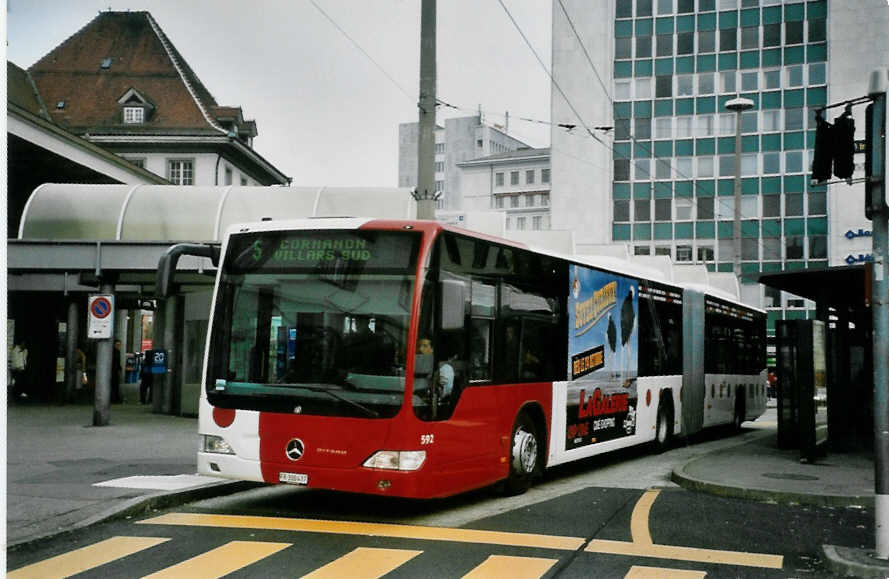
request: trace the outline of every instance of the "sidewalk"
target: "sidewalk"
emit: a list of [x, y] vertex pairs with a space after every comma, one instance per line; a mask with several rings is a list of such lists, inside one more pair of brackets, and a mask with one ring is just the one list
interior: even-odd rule
[[[7, 549], [39, 539], [79, 528], [110, 518], [143, 513], [152, 508], [166, 508], [201, 498], [227, 494], [255, 485], [196, 476], [197, 418], [152, 414], [151, 407], [132, 402], [138, 397], [124, 389], [124, 396], [131, 401], [111, 406], [109, 427], [92, 427], [92, 405], [55, 406], [12, 402], [7, 409]], [[719, 451], [701, 455], [674, 470], [672, 480], [686, 488], [719, 495], [758, 500], [840, 507], [874, 508], [874, 469], [871, 455], [830, 453], [815, 464], [800, 464], [798, 450], [778, 450], [774, 408], [758, 420], [744, 424], [744, 430], [760, 430], [761, 434]], [[889, 576], [889, 565], [878, 564], [864, 551], [824, 545], [824, 558], [837, 572], [860, 576]]]
[[[673, 481], [685, 488], [716, 495], [762, 501], [833, 507], [861, 508], [873, 513], [875, 502], [874, 464], [872, 453], [829, 453], [814, 463], [800, 463], [798, 450], [782, 450], [777, 448], [777, 433], [776, 412], [772, 406], [758, 421], [743, 423], [744, 430], [759, 429], [762, 434], [734, 446], [700, 456], [675, 469], [672, 474]], [[889, 561], [874, 560], [870, 551], [842, 546], [822, 545], [822, 555], [828, 567], [840, 576], [889, 578]]]
[[196, 475], [197, 419], [193, 418], [153, 414], [150, 407], [132, 402], [139, 397], [123, 393], [131, 402], [110, 406], [110, 426], [92, 427], [93, 408], [89, 405], [59, 406], [13, 401], [7, 406], [7, 548], [89, 525], [108, 518], [168, 506], [201, 497], [229, 493], [244, 485]]

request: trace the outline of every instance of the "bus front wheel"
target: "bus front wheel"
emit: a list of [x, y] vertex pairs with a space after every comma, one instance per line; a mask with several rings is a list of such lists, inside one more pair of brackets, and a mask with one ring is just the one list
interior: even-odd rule
[[512, 431], [510, 457], [510, 465], [509, 474], [504, 486], [505, 494], [514, 495], [524, 493], [530, 486], [533, 480], [539, 473], [541, 468], [539, 435], [535, 422], [523, 411], [518, 416]]

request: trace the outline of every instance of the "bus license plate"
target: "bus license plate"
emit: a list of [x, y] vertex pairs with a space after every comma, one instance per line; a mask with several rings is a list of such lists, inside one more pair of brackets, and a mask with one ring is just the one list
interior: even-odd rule
[[298, 485], [308, 485], [308, 475], [299, 473], [279, 472], [279, 482]]

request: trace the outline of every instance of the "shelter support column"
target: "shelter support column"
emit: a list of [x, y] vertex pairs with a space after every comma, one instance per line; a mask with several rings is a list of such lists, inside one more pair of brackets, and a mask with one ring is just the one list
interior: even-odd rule
[[80, 384], [81, 377], [77, 367], [77, 357], [75, 354], [79, 341], [79, 313], [78, 303], [74, 300], [68, 303], [67, 314], [67, 329], [65, 350], [66, 368], [65, 388], [63, 400], [68, 403], [74, 399], [76, 390]]
[[177, 410], [177, 386], [181, 381], [182, 374], [181, 370], [179, 340], [181, 336], [181, 324], [182, 296], [172, 295], [167, 298], [158, 300], [154, 324], [154, 350], [162, 349], [166, 351], [166, 358], [167, 368], [165, 373], [156, 375], [154, 379], [153, 413], [174, 414]]
[[[93, 423], [94, 426], [105, 426], [109, 424], [110, 418], [111, 378], [113, 347], [113, 329], [111, 338], [97, 340], [96, 355], [96, 368]], [[114, 291], [114, 284], [103, 280], [100, 287], [100, 293], [107, 295], [112, 295]]]

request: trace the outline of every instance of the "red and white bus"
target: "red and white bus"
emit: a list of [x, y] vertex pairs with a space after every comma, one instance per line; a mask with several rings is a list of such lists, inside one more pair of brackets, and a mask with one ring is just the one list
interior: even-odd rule
[[756, 418], [765, 411], [765, 315], [706, 287], [670, 283], [633, 272], [632, 265], [602, 267], [592, 258], [561, 256], [434, 222], [333, 218], [290, 221], [269, 221], [233, 228], [224, 240], [211, 317], [199, 414], [199, 473], [229, 478], [415, 498], [442, 497], [497, 483], [512, 493], [522, 492], [548, 467], [643, 443], [664, 447], [673, 436]]

